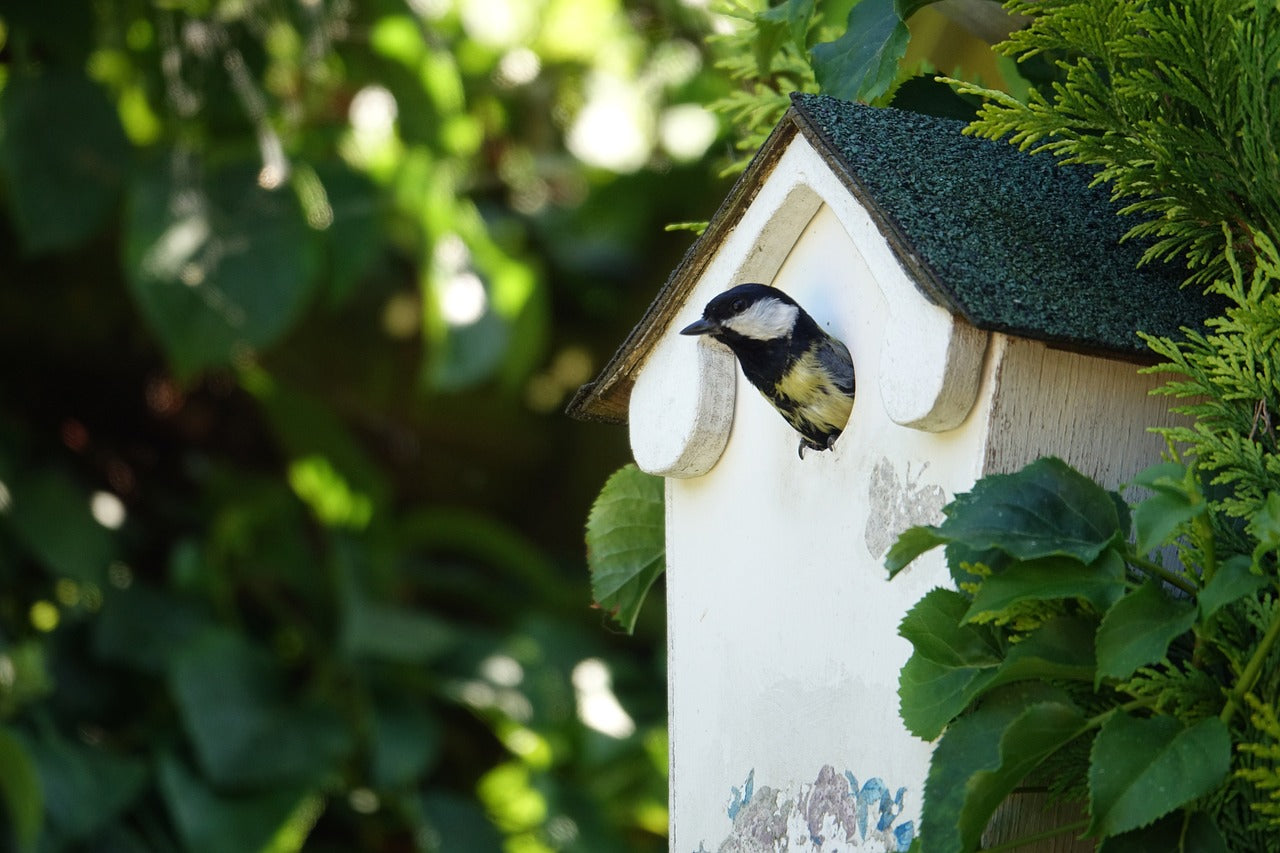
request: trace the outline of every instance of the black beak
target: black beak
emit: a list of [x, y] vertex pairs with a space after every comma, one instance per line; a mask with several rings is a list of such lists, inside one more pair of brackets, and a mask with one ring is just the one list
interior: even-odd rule
[[704, 318], [698, 320], [682, 329], [678, 334], [687, 335], [701, 335], [711, 333], [719, 329], [718, 324]]

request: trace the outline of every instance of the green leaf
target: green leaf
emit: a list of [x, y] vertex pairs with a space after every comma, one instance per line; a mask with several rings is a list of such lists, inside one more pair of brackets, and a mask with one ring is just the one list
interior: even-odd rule
[[45, 809], [50, 827], [56, 829], [58, 836], [71, 841], [86, 840], [96, 835], [114, 818], [136, 800], [143, 790], [148, 774], [145, 764], [137, 758], [122, 756], [63, 737], [50, 730], [29, 741], [29, 751], [39, 771]]
[[258, 186], [256, 165], [224, 169], [203, 184], [183, 182], [166, 173], [141, 176], [132, 187], [126, 224], [125, 253], [129, 287], [153, 333], [158, 337], [177, 373], [189, 377], [205, 367], [230, 363], [235, 356], [268, 346], [290, 329], [308, 303], [317, 284], [320, 256], [318, 235], [306, 226], [295, 196], [286, 189], [269, 191]]
[[1093, 643], [1096, 623], [1074, 616], [1061, 616], [1045, 623], [1020, 642], [1011, 646], [992, 686], [1022, 679], [1050, 679], [1088, 681], [1093, 678], [1095, 666]]
[[322, 705], [285, 701], [282, 680], [265, 655], [242, 637], [223, 630], [209, 630], [174, 655], [169, 668], [169, 683], [202, 770], [216, 784], [230, 786], [281, 784], [316, 784], [350, 750], [349, 734], [332, 710]]
[[1089, 776], [1090, 836], [1111, 836], [1144, 826], [1185, 804], [1216, 789], [1230, 769], [1231, 739], [1225, 724], [1215, 716], [1190, 725], [1172, 717], [1137, 718], [1117, 712], [1101, 727], [1092, 749]]
[[25, 248], [32, 253], [66, 249], [83, 242], [104, 226], [115, 208], [131, 153], [115, 110], [102, 88], [78, 72], [53, 71], [38, 76], [12, 75], [0, 93], [0, 169], [4, 174], [8, 204]]
[[983, 693], [1017, 681], [1052, 679], [1091, 681], [1094, 673], [1092, 646], [1093, 627], [1090, 622], [1072, 617], [1062, 617], [1046, 623], [1019, 643], [1012, 646], [1004, 660], [994, 667], [989, 664], [962, 666], [932, 660], [918, 653], [912, 655], [902, 670], [899, 683], [900, 713], [909, 731], [921, 738], [931, 740]]
[[640, 608], [649, 589], [665, 568], [664, 479], [641, 472], [634, 464], [628, 464], [613, 474], [606, 483], [591, 509], [586, 528], [587, 561], [592, 581], [592, 591], [597, 603], [606, 610], [629, 632], [633, 631]]
[[[1042, 458], [1011, 475], [988, 475], [977, 482], [971, 491], [958, 495], [944, 510], [947, 518], [937, 526], [909, 528], [890, 550], [885, 562], [893, 575], [919, 554], [941, 543], [961, 556], [975, 556], [995, 549], [1019, 561], [1051, 557], [1067, 557], [1089, 565], [1125, 533], [1117, 503], [1113, 495], [1057, 458]], [[953, 574], [957, 569], [949, 553]]]
[[1100, 613], [1106, 611], [1124, 591], [1124, 561], [1114, 549], [1108, 549], [1096, 560], [1087, 566], [1072, 558], [1050, 557], [1015, 563], [982, 581], [964, 618], [966, 622], [984, 614], [998, 613], [1020, 602], [1079, 598], [1091, 602]]
[[1134, 478], [1134, 484], [1153, 490], [1154, 494], [1136, 505], [1133, 511], [1133, 518], [1136, 534], [1136, 548], [1139, 553], [1146, 553], [1169, 542], [1183, 524], [1208, 510], [1197, 479], [1182, 463], [1168, 462], [1149, 467]]
[[1197, 610], [1193, 602], [1171, 598], [1159, 580], [1153, 578], [1137, 590], [1124, 596], [1104, 615], [1097, 636], [1097, 680], [1110, 677], [1124, 680], [1140, 667], [1163, 659], [1172, 640], [1187, 631], [1195, 622]]
[[957, 667], [964, 666], [993, 667], [1001, 662], [1000, 648], [990, 629], [985, 626], [963, 624], [963, 618], [970, 601], [962, 593], [942, 588], [935, 588], [925, 595], [904, 617], [900, 623], [898, 633], [913, 644], [915, 654], [945, 666]]
[[949, 541], [933, 526], [914, 526], [902, 532], [886, 554], [885, 563], [891, 579], [922, 554]]
[[473, 853], [473, 851], [500, 850], [504, 848], [502, 836], [474, 799], [466, 798], [437, 790], [425, 795], [421, 800], [424, 817], [433, 830], [432, 836], [439, 838], [439, 846], [431, 848], [436, 853]]
[[993, 668], [955, 667], [941, 664], [914, 653], [900, 671], [898, 696], [900, 716], [908, 731], [923, 740], [932, 741], [960, 714], [965, 710], [976, 696], [989, 687], [996, 674]]
[[0, 513], [0, 523], [10, 527], [18, 541], [55, 576], [102, 585], [108, 566], [115, 555], [116, 547], [113, 533], [97, 522], [90, 512], [90, 494], [67, 476], [55, 471], [37, 471], [17, 477], [9, 483], [12, 503], [7, 513]]
[[1219, 564], [1215, 573], [1198, 595], [1198, 605], [1201, 618], [1206, 620], [1221, 608], [1239, 599], [1256, 593], [1269, 585], [1268, 576], [1252, 572], [1252, 560], [1247, 555], [1236, 555]]
[[1160, 819], [1150, 826], [1106, 838], [1098, 848], [1098, 853], [1228, 853], [1227, 847], [1213, 819], [1203, 812], [1188, 813], [1179, 811]]
[[265, 850], [269, 841], [288, 823], [290, 816], [307, 795], [302, 789], [285, 787], [262, 790], [240, 796], [221, 796], [172, 755], [163, 755], [159, 762], [159, 789], [183, 842], [183, 849], [192, 853], [240, 853]]
[[899, 62], [905, 54], [909, 33], [894, 0], [861, 0], [849, 12], [845, 34], [832, 41], [816, 45], [809, 51], [815, 76], [823, 93], [845, 100], [871, 102], [888, 91], [896, 75]]
[[6, 728], [0, 728], [0, 796], [3, 800], [3, 810], [8, 819], [12, 840], [22, 853], [34, 851], [43, 826], [44, 798], [40, 777], [33, 759], [21, 740]]
[[1253, 564], [1255, 571], [1262, 571], [1262, 562], [1267, 554], [1280, 551], [1280, 492], [1272, 492], [1267, 495], [1266, 503], [1250, 520], [1247, 531], [1257, 539], [1258, 543], [1253, 553]]
[[434, 765], [439, 755], [442, 741], [441, 725], [426, 709], [414, 703], [397, 699], [391, 699], [375, 703], [372, 721], [373, 748], [372, 753], [372, 775], [374, 784], [380, 788], [398, 788], [408, 786]]
[[437, 659], [455, 646], [458, 638], [452, 627], [445, 621], [428, 613], [368, 600], [356, 593], [346, 603], [341, 645], [344, 652], [353, 657], [365, 657], [409, 663], [426, 663]]
[[362, 278], [385, 247], [385, 236], [382, 230], [377, 186], [364, 175], [337, 164], [318, 167], [316, 174], [331, 213], [332, 221], [323, 231], [322, 238], [326, 260], [325, 266], [329, 280], [328, 302], [334, 306], [344, 304], [356, 290]]
[[1086, 729], [1087, 723], [1080, 711], [1059, 691], [1039, 685], [1025, 685], [1003, 690], [948, 728], [935, 749], [926, 781], [921, 830], [921, 853], [957, 853], [977, 849], [991, 815], [1027, 773]]
[[[778, 5], [767, 9], [756, 16], [757, 26], [762, 33], [764, 29], [763, 24], [784, 24], [794, 45], [802, 52], [806, 49], [809, 25], [814, 12], [816, 0], [786, 0]], [[764, 75], [768, 74], [772, 53], [762, 57], [758, 52], [757, 59], [760, 73]]]

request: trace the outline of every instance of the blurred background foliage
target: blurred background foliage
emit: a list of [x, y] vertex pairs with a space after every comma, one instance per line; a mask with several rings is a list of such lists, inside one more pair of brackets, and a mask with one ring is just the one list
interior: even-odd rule
[[[773, 122], [767, 110], [729, 130], [709, 105], [793, 89], [767, 4], [686, 0], [47, 0], [0, 7], [0, 817], [0, 850], [79, 851], [593, 851], [666, 849], [666, 744], [662, 607], [648, 608], [632, 638], [619, 637], [590, 605], [580, 539], [592, 495], [628, 455], [624, 430], [568, 422], [559, 410], [613, 350], [692, 239], [663, 224], [709, 216], [726, 190], [739, 139]], [[949, 22], [919, 14], [896, 82], [936, 67], [962, 74]], [[741, 65], [744, 39], [758, 63]]]

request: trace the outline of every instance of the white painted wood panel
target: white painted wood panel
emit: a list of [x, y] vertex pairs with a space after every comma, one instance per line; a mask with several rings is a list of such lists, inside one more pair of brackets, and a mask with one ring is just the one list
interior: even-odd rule
[[[937, 434], [904, 427], [890, 420], [880, 397], [885, 305], [873, 276], [832, 210], [823, 208], [814, 218], [773, 282], [793, 295], [851, 349], [859, 384], [850, 424], [832, 452], [797, 458], [795, 433], [738, 373], [737, 404], [728, 444], [715, 467], [703, 477], [667, 480], [672, 822], [671, 849], [679, 853], [756, 848], [732, 846], [744, 833], [782, 831], [787, 822], [768, 808], [753, 816], [742, 803], [750, 779], [755, 808], [775, 794], [778, 810], [821, 792], [820, 778], [848, 786], [850, 775], [870, 798], [879, 779], [893, 800], [900, 787], [906, 787], [889, 831], [917, 820], [930, 747], [904, 731], [898, 717], [897, 676], [911, 649], [897, 634], [897, 623], [910, 605], [947, 577], [938, 554], [928, 555], [890, 585], [882, 565], [883, 549], [911, 523], [936, 522], [943, 502], [972, 484], [981, 459], [985, 425], [981, 403], [957, 429]], [[874, 830], [880, 814], [874, 803], [865, 846], [789, 847], [795, 849], [887, 850]]]

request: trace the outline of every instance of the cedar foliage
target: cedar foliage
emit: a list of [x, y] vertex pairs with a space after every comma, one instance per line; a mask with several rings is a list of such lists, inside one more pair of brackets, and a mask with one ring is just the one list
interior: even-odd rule
[[[1253, 571], [1269, 578], [1268, 590], [1230, 605], [1197, 639], [1196, 660], [1213, 659], [1228, 683], [1242, 677], [1245, 661], [1260, 661], [1243, 696], [1253, 714], [1227, 712], [1236, 749], [1234, 773], [1223, 789], [1203, 803], [1232, 850], [1272, 850], [1280, 820], [1275, 799], [1280, 783], [1280, 732], [1275, 725], [1278, 660], [1272, 644], [1276, 618], [1274, 550], [1280, 483], [1276, 414], [1280, 409], [1280, 161], [1275, 132], [1280, 115], [1280, 15], [1274, 2], [1239, 0], [1156, 2], [1139, 0], [1014, 0], [1006, 8], [1030, 17], [1031, 26], [1012, 35], [999, 49], [1022, 62], [1037, 55], [1053, 59], [1062, 76], [1022, 102], [1004, 93], [959, 83], [958, 90], [987, 99], [969, 132], [1097, 168], [1097, 181], [1106, 183], [1136, 221], [1127, 237], [1147, 241], [1144, 261], [1177, 260], [1187, 265], [1188, 283], [1225, 298], [1226, 310], [1203, 330], [1187, 330], [1183, 340], [1146, 339], [1163, 361], [1151, 370], [1173, 374], [1160, 392], [1177, 400], [1173, 410], [1191, 416], [1189, 425], [1163, 430], [1173, 454], [1188, 460], [1206, 485], [1211, 511], [1188, 527], [1182, 556], [1209, 573], [1235, 555], [1251, 557]], [[1205, 698], [1175, 670], [1157, 666], [1138, 674], [1173, 708]]]

